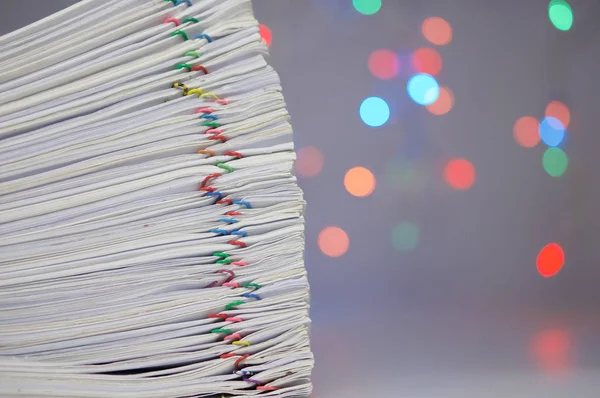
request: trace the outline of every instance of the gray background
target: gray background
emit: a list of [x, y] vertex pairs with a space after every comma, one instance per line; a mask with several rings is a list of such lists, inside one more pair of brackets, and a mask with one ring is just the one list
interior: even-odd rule
[[[257, 18], [272, 30], [271, 62], [280, 74], [293, 123], [297, 148], [312, 145], [324, 152], [324, 170], [314, 178], [299, 178], [307, 200], [306, 260], [312, 291], [313, 345], [316, 357], [314, 398], [387, 396], [400, 397], [597, 397], [600, 384], [599, 250], [597, 233], [600, 217], [596, 208], [600, 198], [598, 104], [600, 81], [596, 76], [600, 54], [600, 3], [594, 0], [570, 0], [576, 18], [572, 31], [559, 33], [548, 21], [546, 0], [422, 0], [384, 0], [380, 13], [364, 17], [352, 9], [351, 0], [254, 0]], [[417, 47], [429, 46], [420, 33], [421, 22], [428, 16], [442, 16], [455, 29], [452, 44], [437, 49], [445, 61], [440, 80], [452, 88], [457, 102], [449, 114], [435, 117], [408, 100], [403, 76], [383, 83], [370, 75], [366, 58], [374, 49], [387, 48], [406, 56]], [[565, 150], [570, 158], [569, 170], [560, 178], [550, 178], [541, 167], [542, 145], [530, 150], [519, 147], [512, 137], [512, 124], [523, 115], [542, 116], [547, 102], [556, 99], [567, 103], [573, 116]], [[3, 0], [0, 10], [0, 28], [3, 34], [75, 3], [67, 0]], [[442, 179], [442, 166], [451, 157], [465, 157], [475, 164], [478, 179], [470, 191], [452, 191]], [[567, 256], [562, 272], [550, 279], [539, 277], [534, 262], [540, 248], [552, 241], [560, 242]], [[362, 123], [357, 111], [362, 99], [373, 95], [385, 97], [392, 109], [387, 125], [373, 130]], [[358, 164], [369, 168], [377, 178], [376, 190], [367, 198], [356, 198], [344, 191], [344, 172]], [[337, 225], [348, 233], [351, 247], [343, 257], [331, 258], [322, 254], [317, 245], [317, 234], [326, 226]], [[389, 163], [397, 159], [416, 164], [420, 189], [400, 193], [390, 182]], [[412, 252], [398, 252], [391, 243], [391, 230], [401, 221], [415, 222], [422, 232], [418, 248]]]

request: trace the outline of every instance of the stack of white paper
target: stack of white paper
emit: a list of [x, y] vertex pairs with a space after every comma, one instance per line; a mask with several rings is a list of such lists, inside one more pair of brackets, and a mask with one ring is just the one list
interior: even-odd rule
[[262, 57], [266, 53], [249, 0], [86, 0], [0, 39], [0, 397], [248, 397], [252, 396], [307, 397], [311, 391], [310, 374], [313, 364], [308, 335], [308, 286], [303, 261], [304, 239], [304, 200], [293, 173], [292, 131], [277, 74]]

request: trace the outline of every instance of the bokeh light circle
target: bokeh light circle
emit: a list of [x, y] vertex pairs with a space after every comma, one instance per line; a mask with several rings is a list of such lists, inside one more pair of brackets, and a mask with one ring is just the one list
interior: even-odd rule
[[318, 245], [321, 251], [326, 255], [332, 257], [339, 257], [343, 255], [347, 252], [349, 245], [349, 238], [345, 231], [338, 227], [334, 226], [325, 227], [319, 234], [318, 239]]
[[416, 164], [405, 159], [397, 157], [399, 158], [391, 158], [388, 162], [385, 169], [385, 178], [390, 187], [403, 194], [416, 194], [421, 192], [427, 186], [427, 177], [429, 174], [422, 165], [420, 167]]
[[433, 48], [420, 48], [415, 51], [412, 56], [412, 62], [415, 72], [422, 73], [434, 76], [441, 72], [443, 63], [441, 55]]
[[319, 174], [323, 167], [324, 161], [324, 157], [321, 151], [313, 146], [307, 146], [302, 148], [297, 151], [297, 158], [295, 164], [295, 168], [298, 175], [305, 177], [313, 177]]
[[476, 177], [476, 173], [475, 168], [472, 163], [465, 159], [460, 158], [456, 158], [449, 161], [446, 165], [444, 171], [444, 177], [447, 183], [453, 188], [457, 190], [468, 190], [474, 184]]
[[348, 170], [344, 178], [344, 185], [347, 191], [354, 196], [363, 197], [370, 195], [375, 190], [376, 180], [372, 172], [366, 168], [358, 166]]
[[537, 269], [540, 274], [545, 277], [551, 277], [557, 274], [563, 266], [565, 257], [564, 252], [560, 245], [556, 243], [550, 243], [541, 249], [537, 257], [536, 262]]
[[563, 103], [559, 101], [551, 101], [547, 106], [545, 110], [545, 117], [552, 117], [560, 121], [565, 129], [569, 127], [571, 117], [569, 108]]
[[259, 24], [259, 32], [262, 40], [266, 43], [267, 47], [270, 47], [272, 43], [272, 34], [271, 30], [267, 26], [263, 24]]
[[377, 13], [381, 8], [382, 4], [382, 0], [353, 0], [352, 3], [355, 9], [360, 13], [364, 15], [371, 15]]
[[392, 232], [392, 241], [393, 245], [397, 250], [402, 251], [410, 251], [415, 249], [418, 245], [420, 237], [420, 231], [418, 227], [414, 224], [407, 222], [402, 222], [395, 227]]
[[555, 177], [559, 177], [563, 175], [567, 169], [568, 165], [568, 157], [562, 149], [554, 147], [549, 147], [551, 148], [547, 148], [543, 155], [542, 160], [543, 168], [550, 176]]
[[513, 135], [517, 143], [521, 146], [527, 148], [531, 148], [537, 146], [541, 139], [538, 131], [540, 123], [537, 119], [531, 116], [523, 116], [517, 120], [513, 126]]
[[531, 349], [534, 359], [541, 370], [552, 375], [562, 374], [571, 370], [571, 355], [572, 348], [571, 337], [567, 330], [561, 329], [549, 329], [543, 330], [536, 334], [531, 344]]
[[368, 67], [372, 75], [380, 79], [385, 80], [392, 79], [399, 73], [400, 67], [397, 55], [392, 51], [384, 49], [378, 49], [371, 53], [368, 60]]
[[423, 22], [422, 27], [422, 32], [424, 36], [427, 40], [433, 44], [441, 46], [449, 44], [451, 42], [453, 34], [451, 25], [447, 21], [442, 18], [438, 17], [429, 17]]
[[563, 141], [565, 134], [565, 129], [562, 123], [557, 119], [553, 117], [546, 117], [539, 123], [539, 134], [542, 141], [547, 145], [551, 147], [557, 146]]
[[407, 90], [410, 97], [417, 104], [425, 106], [433, 103], [438, 99], [440, 92], [440, 87], [436, 80], [433, 76], [426, 74], [416, 74], [410, 78], [407, 84]]
[[377, 97], [369, 97], [362, 102], [359, 110], [359, 114], [363, 122], [367, 125], [371, 127], [377, 127], [381, 126], [387, 122], [390, 116], [390, 110], [388, 105], [384, 99]]
[[550, 0], [548, 8], [548, 15], [551, 22], [556, 28], [562, 31], [568, 31], [572, 27], [573, 21], [573, 13], [571, 8], [567, 1], [563, 0]]
[[431, 113], [435, 115], [442, 115], [446, 114], [453, 108], [454, 104], [454, 96], [451, 90], [447, 86], [442, 86], [439, 90], [439, 94], [437, 100], [431, 104], [426, 106], [427, 110]]

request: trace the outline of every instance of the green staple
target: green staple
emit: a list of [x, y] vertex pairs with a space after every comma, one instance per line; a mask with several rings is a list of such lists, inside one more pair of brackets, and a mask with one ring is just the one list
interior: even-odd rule
[[187, 64], [177, 64], [175, 68], [177, 69], [181, 69], [185, 68], [189, 70], [187, 71], [191, 71], [191, 65]]
[[189, 18], [187, 18], [182, 21], [182, 23], [192, 22], [197, 23], [199, 22], [199, 20], [195, 18], [191, 17]]
[[229, 257], [229, 254], [221, 252], [215, 252], [211, 255], [223, 258], [225, 258]]
[[181, 30], [178, 30], [174, 32], [169, 36], [174, 36], [179, 35], [183, 36], [186, 41], [189, 40], [187, 33]]
[[244, 301], [235, 301], [226, 305], [226, 310], [230, 310], [231, 308], [245, 303]]
[[206, 122], [202, 125], [205, 126], [217, 128], [220, 127], [220, 124], [216, 122]]
[[261, 286], [255, 283], [246, 283], [241, 286], [246, 287], [253, 287], [260, 290]]
[[201, 56], [200, 53], [199, 53], [195, 51], [189, 51], [185, 53], [184, 56], [194, 56], [195, 58], [199, 58]]
[[217, 163], [216, 166], [224, 169], [231, 173], [232, 172], [235, 170], [230, 166], [226, 164], [222, 163]]
[[232, 334], [232, 332], [230, 330], [226, 329], [214, 329], [210, 332], [213, 333], [221, 333]]
[[233, 260], [232, 260], [228, 258], [224, 259], [222, 259], [217, 261], [216, 263], [219, 264], [231, 264]]

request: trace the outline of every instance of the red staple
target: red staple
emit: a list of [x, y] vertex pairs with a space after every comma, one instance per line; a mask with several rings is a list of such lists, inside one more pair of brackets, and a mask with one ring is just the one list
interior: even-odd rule
[[164, 23], [168, 23], [172, 22], [175, 23], [176, 26], [180, 26], [181, 24], [180, 20], [176, 18], [172, 17], [165, 20]]
[[201, 184], [201, 189], [204, 188], [209, 181], [214, 178], [221, 176], [221, 174], [219, 173], [213, 173], [215, 174], [211, 174], [204, 178], [204, 179]]
[[210, 137], [209, 138], [209, 139], [214, 140], [219, 140], [224, 143], [227, 141], [226, 137], [219, 135], [214, 135]]
[[208, 74], [209, 73], [207, 69], [202, 65], [198, 65], [193, 67], [192, 67], [191, 71], [196, 71], [200, 70], [204, 72], [204, 74]]
[[229, 156], [234, 156], [241, 159], [243, 156], [238, 152], [232, 151], [228, 151], [227, 153], [226, 151], [224, 155]]

